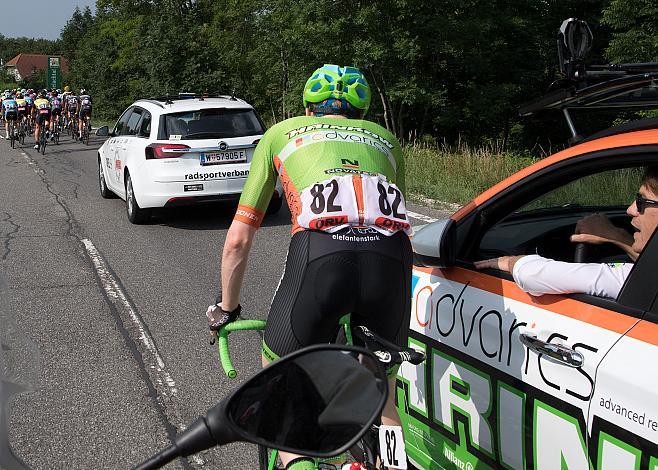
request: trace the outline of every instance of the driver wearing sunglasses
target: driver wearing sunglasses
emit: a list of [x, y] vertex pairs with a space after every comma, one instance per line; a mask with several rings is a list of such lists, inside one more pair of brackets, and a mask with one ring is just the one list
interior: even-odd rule
[[[477, 269], [496, 269], [510, 273], [520, 288], [532, 295], [576, 293], [582, 293], [616, 299], [634, 263], [572, 263], [553, 260], [536, 255], [524, 256], [507, 256], [474, 262]], [[631, 225], [637, 230], [632, 234], [621, 228], [614, 226], [605, 215], [594, 214], [579, 221], [571, 241], [575, 243], [581, 242], [594, 244], [611, 243], [622, 248], [634, 262], [642, 251], [658, 226], [658, 165], [653, 165], [646, 168], [640, 187], [635, 199], [627, 209], [627, 213], [631, 218]]]

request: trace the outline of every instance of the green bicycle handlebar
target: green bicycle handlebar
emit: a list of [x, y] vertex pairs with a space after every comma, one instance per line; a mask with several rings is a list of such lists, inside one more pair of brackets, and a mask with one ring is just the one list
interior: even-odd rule
[[232, 364], [228, 342], [228, 337], [230, 333], [234, 331], [253, 330], [264, 330], [266, 323], [264, 320], [237, 320], [222, 327], [218, 332], [218, 349], [220, 361], [225, 373], [228, 378], [232, 379], [236, 377], [237, 373]]

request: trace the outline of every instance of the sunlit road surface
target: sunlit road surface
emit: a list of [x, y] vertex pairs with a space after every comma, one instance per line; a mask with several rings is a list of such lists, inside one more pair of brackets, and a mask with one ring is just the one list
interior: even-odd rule
[[[204, 311], [218, 293], [220, 253], [234, 208], [220, 205], [160, 211], [149, 225], [130, 225], [122, 199], [102, 200], [98, 191], [97, 149], [103, 140], [93, 136], [88, 147], [64, 137], [60, 145], [49, 145], [44, 156], [32, 149], [32, 139], [27, 138], [24, 148], [11, 149], [7, 140], [0, 140], [0, 272], [9, 284], [9, 304], [19, 328], [39, 345], [40, 364], [25, 363], [22, 367], [39, 367], [39, 389], [15, 398], [10, 410], [11, 439], [15, 452], [33, 469], [113, 469], [133, 467], [170, 442], [169, 438], [258, 370], [260, 362], [260, 337], [254, 332], [232, 334], [232, 353], [239, 377], [231, 381], [222, 374], [215, 347], [209, 345]], [[277, 215], [267, 218], [255, 241], [242, 294], [243, 317], [264, 319], [283, 268], [290, 232], [290, 215], [285, 207]], [[170, 464], [167, 468], [257, 468], [256, 445], [234, 444]], [[414, 227], [447, 216], [443, 213], [409, 203]]]

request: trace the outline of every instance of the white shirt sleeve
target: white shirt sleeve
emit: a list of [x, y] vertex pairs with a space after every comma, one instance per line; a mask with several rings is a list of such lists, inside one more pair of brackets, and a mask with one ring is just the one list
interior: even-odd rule
[[521, 289], [535, 296], [546, 294], [585, 293], [591, 295], [616, 299], [626, 279], [633, 267], [633, 263], [574, 263], [557, 261], [536, 255], [528, 255], [518, 260], [514, 266], [512, 276]]

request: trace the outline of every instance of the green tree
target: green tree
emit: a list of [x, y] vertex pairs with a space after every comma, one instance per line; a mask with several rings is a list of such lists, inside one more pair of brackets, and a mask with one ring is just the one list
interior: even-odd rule
[[71, 18], [67, 21], [66, 25], [62, 28], [60, 36], [61, 46], [65, 56], [69, 61], [73, 61], [76, 56], [76, 51], [81, 40], [94, 24], [94, 19], [89, 6], [85, 7], [83, 12], [76, 6]]
[[613, 63], [631, 62], [643, 62], [658, 61], [658, 3], [651, 0], [612, 0], [608, 6], [604, 9], [602, 22], [612, 29], [612, 37], [605, 56]]

